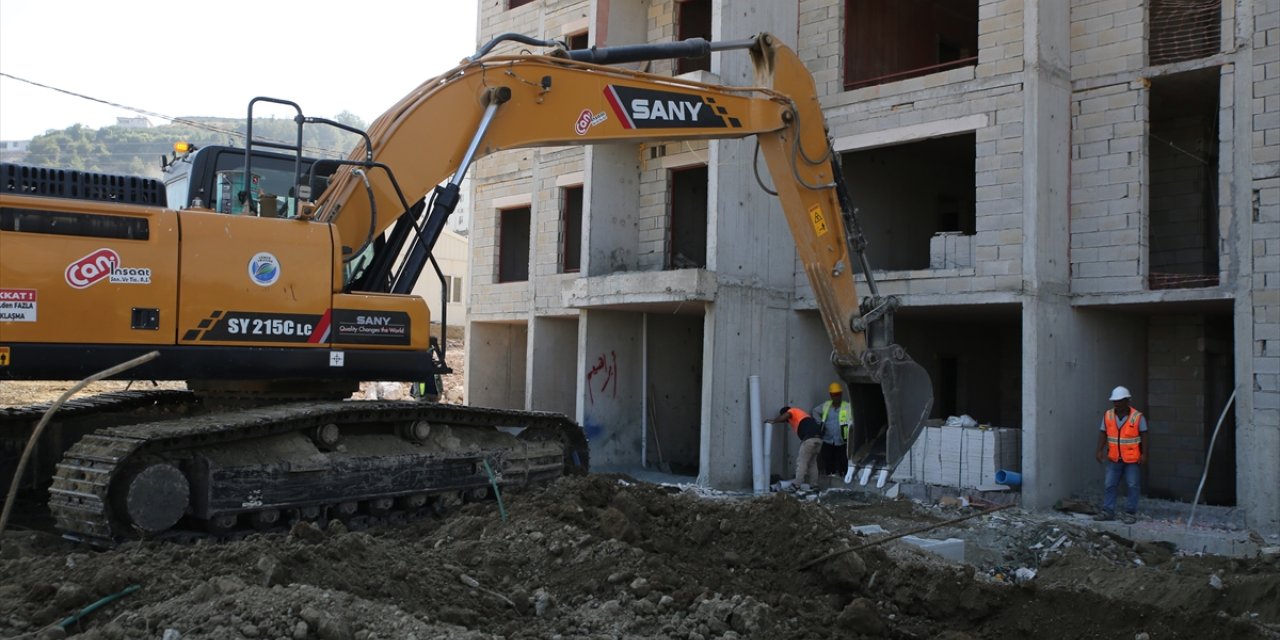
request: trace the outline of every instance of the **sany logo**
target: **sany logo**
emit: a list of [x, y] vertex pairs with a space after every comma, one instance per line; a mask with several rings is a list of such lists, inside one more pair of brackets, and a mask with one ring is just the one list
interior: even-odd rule
[[578, 117], [575, 123], [575, 132], [579, 135], [585, 135], [590, 128], [607, 119], [607, 114], [603, 112], [594, 115], [590, 109], [584, 109]]
[[716, 103], [714, 97], [697, 94], [649, 89], [619, 85], [607, 85], [604, 90], [604, 96], [624, 129], [660, 128], [664, 129], [681, 128], [741, 128], [741, 121], [729, 115], [728, 108]]
[[101, 248], [70, 264], [65, 271], [65, 280], [72, 287], [78, 289], [84, 289], [108, 277], [113, 269], [120, 265], [120, 257], [114, 250], [107, 248]]

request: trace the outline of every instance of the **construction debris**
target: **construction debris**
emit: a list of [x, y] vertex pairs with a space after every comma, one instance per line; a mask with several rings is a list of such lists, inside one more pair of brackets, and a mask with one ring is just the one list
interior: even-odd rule
[[[1157, 544], [1135, 543], [1050, 514], [1030, 514], [1011, 508], [953, 524], [942, 523], [982, 512], [972, 507], [942, 507], [848, 492], [829, 492], [817, 503], [780, 495], [755, 497], [649, 484], [614, 475], [565, 478], [551, 487], [505, 494], [509, 518], [504, 522], [494, 501], [467, 504], [451, 516], [368, 533], [332, 526], [303, 535], [254, 535], [237, 542], [187, 545], [134, 543], [112, 552], [91, 552], [51, 535], [27, 530], [7, 532], [4, 546], [14, 550], [0, 564], [0, 637], [30, 637], [69, 614], [132, 583], [144, 587], [67, 629], [68, 635], [89, 640], [116, 638], [372, 638], [546, 638], [655, 637], [715, 639], [861, 637], [1034, 637], [1052, 640], [1083, 637], [1275, 637], [1266, 625], [1280, 625], [1280, 557], [1237, 559], [1180, 553]], [[832, 556], [808, 572], [795, 569], [833, 551], [866, 543], [853, 529], [870, 523], [895, 534], [932, 526], [936, 537], [965, 540], [965, 565], [895, 543]], [[272, 558], [284, 582], [265, 580], [262, 558]], [[1223, 582], [1221, 592], [1207, 587], [1213, 576]]]

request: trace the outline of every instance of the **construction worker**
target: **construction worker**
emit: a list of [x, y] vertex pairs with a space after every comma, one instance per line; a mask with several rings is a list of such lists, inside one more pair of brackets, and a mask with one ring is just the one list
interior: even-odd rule
[[1113, 408], [1105, 412], [1098, 436], [1095, 457], [1098, 462], [1106, 464], [1103, 511], [1095, 516], [1095, 520], [1105, 521], [1114, 520], [1117, 488], [1122, 475], [1125, 480], [1127, 490], [1125, 511], [1120, 518], [1125, 524], [1132, 524], [1135, 520], [1140, 488], [1140, 465], [1145, 464], [1149, 447], [1149, 439], [1145, 417], [1130, 405], [1131, 394], [1126, 387], [1116, 386], [1110, 397]]
[[[439, 401], [443, 390], [442, 379], [439, 374], [429, 376], [426, 380], [410, 383], [410, 394], [419, 400], [434, 403]], [[428, 354], [434, 368], [439, 370], [445, 367], [445, 361], [436, 336], [430, 336]]]
[[795, 478], [791, 489], [807, 489], [811, 486], [806, 482], [811, 475], [816, 483], [819, 477], [817, 465], [817, 459], [823, 442], [821, 425], [808, 414], [801, 409], [783, 406], [777, 417], [764, 421], [771, 424], [787, 422], [801, 442], [796, 461]]
[[850, 403], [843, 400], [842, 386], [837, 382], [832, 382], [828, 388], [830, 399], [815, 407], [812, 414], [823, 428], [822, 438], [823, 442], [819, 462], [821, 472], [830, 475], [844, 475], [847, 467], [848, 457], [846, 445], [852, 421], [852, 411]]
[[411, 396], [423, 401], [430, 402], [438, 402], [440, 398], [440, 375], [435, 375], [430, 377], [425, 381], [412, 382], [410, 390]]

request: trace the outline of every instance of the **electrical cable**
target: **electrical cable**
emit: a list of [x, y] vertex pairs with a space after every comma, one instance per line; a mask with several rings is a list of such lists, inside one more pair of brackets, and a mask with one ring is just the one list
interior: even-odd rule
[[[106, 100], [41, 83], [0, 71], [0, 76], [67, 95], [148, 116], [159, 118], [167, 121], [238, 138], [243, 139], [245, 134], [234, 130], [222, 128], [209, 124], [183, 118], [174, 117]], [[314, 147], [303, 147], [307, 151], [320, 154], [334, 154], [338, 156], [346, 155], [345, 151]], [[267, 138], [262, 139], [267, 141], [284, 143], [288, 142]]]

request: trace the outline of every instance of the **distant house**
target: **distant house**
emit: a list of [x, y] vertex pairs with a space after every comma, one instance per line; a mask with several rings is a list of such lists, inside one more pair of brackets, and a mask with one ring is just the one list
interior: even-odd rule
[[126, 128], [150, 128], [152, 125], [148, 119], [144, 117], [117, 117], [117, 122], [115, 126]]
[[9, 162], [19, 162], [24, 159], [29, 149], [30, 140], [0, 140], [0, 161]]
[[[466, 237], [448, 229], [443, 229], [433, 250], [433, 254], [444, 276], [448, 293], [446, 315], [447, 324], [451, 326], [464, 326], [466, 321], [465, 288], [467, 282], [469, 241]], [[432, 323], [439, 323], [441, 316], [441, 283], [434, 270], [428, 265], [424, 270], [413, 290], [413, 294], [421, 296], [426, 300], [430, 309]]]

